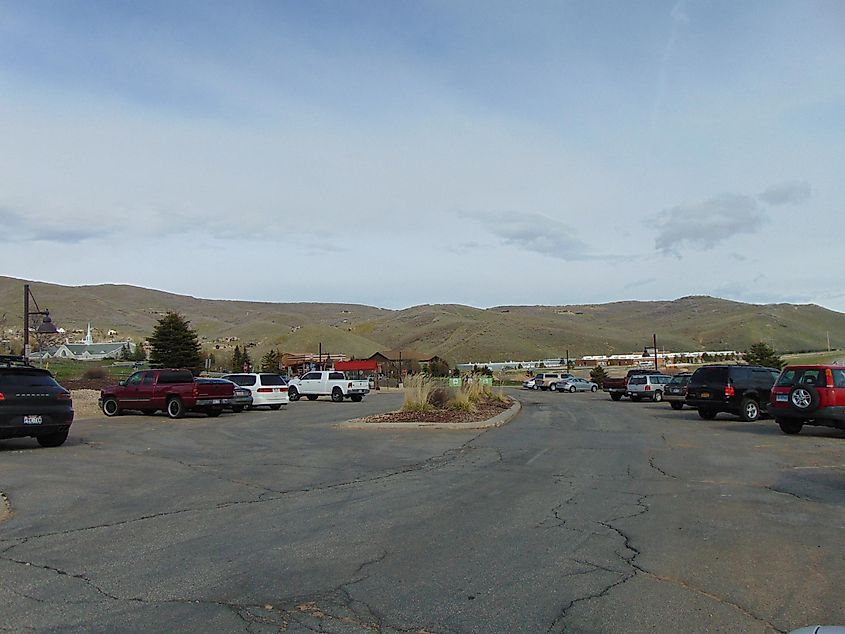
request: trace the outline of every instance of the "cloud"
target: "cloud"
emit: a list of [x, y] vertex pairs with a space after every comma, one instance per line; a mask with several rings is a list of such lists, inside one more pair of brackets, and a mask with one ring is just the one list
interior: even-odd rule
[[0, 207], [0, 224], [3, 228], [6, 239], [17, 242], [28, 241], [26, 242], [41, 241], [69, 244], [74, 244], [107, 235], [107, 231], [94, 228], [89, 229], [77, 226], [41, 215], [35, 215], [19, 213], [7, 207]]
[[525, 213], [478, 212], [465, 215], [484, 224], [487, 230], [498, 238], [505, 244], [544, 255], [567, 260], [583, 259], [588, 257], [586, 245], [574, 236], [570, 226], [541, 214]]
[[703, 202], [679, 206], [664, 211], [657, 219], [658, 232], [655, 242], [656, 249], [664, 255], [673, 254], [679, 257], [682, 246], [709, 249], [726, 240], [739, 234], [754, 234], [768, 221], [768, 216], [755, 199], [749, 196], [725, 194]]
[[809, 183], [801, 181], [795, 181], [771, 186], [758, 195], [758, 199], [763, 202], [773, 206], [791, 204], [798, 204], [804, 202], [811, 196], [812, 190]]

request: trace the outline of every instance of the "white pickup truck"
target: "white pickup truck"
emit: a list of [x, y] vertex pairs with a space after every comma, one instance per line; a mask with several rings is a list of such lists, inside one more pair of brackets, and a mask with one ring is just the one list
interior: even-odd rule
[[304, 396], [310, 400], [315, 400], [320, 396], [330, 396], [333, 402], [342, 402], [344, 398], [348, 398], [355, 402], [360, 402], [365, 394], [369, 393], [369, 380], [355, 380], [347, 379], [344, 373], [339, 371], [310, 371], [300, 378], [291, 379], [288, 386], [288, 394], [290, 402], [299, 400], [300, 396]]

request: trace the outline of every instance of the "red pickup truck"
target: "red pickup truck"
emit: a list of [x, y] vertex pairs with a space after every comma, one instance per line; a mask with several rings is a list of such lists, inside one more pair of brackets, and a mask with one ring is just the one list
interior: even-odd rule
[[631, 376], [638, 375], [645, 375], [662, 374], [658, 371], [653, 369], [634, 368], [628, 371], [624, 378], [605, 378], [602, 383], [604, 392], [609, 392], [611, 400], [618, 401], [624, 396], [629, 396], [628, 389], [628, 382]]
[[234, 397], [235, 384], [220, 382], [198, 382], [189, 369], [157, 369], [136, 372], [117, 385], [102, 389], [99, 404], [105, 416], [117, 416], [124, 410], [138, 410], [145, 414], [153, 414], [160, 410], [165, 411], [169, 417], [174, 419], [183, 417], [187, 411], [203, 412], [210, 417], [220, 416], [224, 407], [229, 405]]

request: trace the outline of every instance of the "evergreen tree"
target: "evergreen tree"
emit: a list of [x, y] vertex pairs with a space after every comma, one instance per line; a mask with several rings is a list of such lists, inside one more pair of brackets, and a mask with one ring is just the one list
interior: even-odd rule
[[203, 365], [200, 346], [196, 332], [190, 328], [190, 322], [180, 315], [174, 312], [169, 312], [159, 320], [149, 340], [151, 346], [150, 361], [153, 366], [162, 367], [187, 368], [198, 374]]
[[784, 361], [776, 353], [773, 348], [764, 342], [759, 342], [752, 345], [749, 349], [744, 352], [744, 356], [747, 363], [753, 365], [758, 365], [780, 369], [784, 366]]
[[120, 351], [119, 360], [124, 361], [131, 360], [131, 355], [128, 343], [124, 343]]
[[[252, 371], [252, 361], [246, 348], [246, 346], [242, 353], [241, 362], [242, 360], [242, 365], [246, 363], [247, 371]], [[244, 371], [242, 366], [241, 371]]]
[[279, 356], [277, 350], [271, 350], [261, 357], [260, 367], [262, 372], [275, 373], [279, 372]]
[[599, 365], [590, 370], [590, 380], [597, 384], [601, 389], [603, 386], [603, 382], [608, 376], [607, 372], [603, 366]]
[[242, 355], [240, 349], [237, 344], [233, 353], [231, 364], [231, 368], [232, 372], [243, 372], [243, 360]]
[[134, 353], [132, 353], [131, 360], [136, 361], [146, 361], [146, 354], [143, 343], [143, 339], [136, 344]]

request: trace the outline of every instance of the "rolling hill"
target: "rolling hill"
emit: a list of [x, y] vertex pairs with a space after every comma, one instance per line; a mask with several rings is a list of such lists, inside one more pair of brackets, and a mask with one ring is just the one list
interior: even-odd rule
[[[657, 333], [660, 347], [672, 350], [743, 349], [757, 341], [767, 341], [781, 352], [825, 349], [828, 333], [833, 347], [845, 347], [845, 315], [814, 305], [773, 304], [759, 305], [699, 296], [663, 301], [554, 306], [505, 306], [483, 309], [460, 305], [421, 305], [397, 311], [355, 304], [309, 303], [270, 303], [202, 299], [125, 285], [64, 286], [30, 281], [34, 295], [42, 308], [49, 307], [57, 325], [69, 331], [85, 328], [89, 320], [100, 334], [113, 329], [122, 337], [143, 338], [149, 335], [159, 317], [171, 309], [189, 318], [207, 346], [233, 336], [244, 342], [255, 342], [257, 352], [272, 348], [292, 352], [316, 351], [321, 342], [324, 350], [362, 357], [387, 348], [411, 349], [438, 355], [452, 361], [523, 360], [563, 356], [568, 349], [570, 355], [636, 352], [651, 342], [652, 333]], [[20, 332], [24, 280], [0, 276], [0, 328]]]

